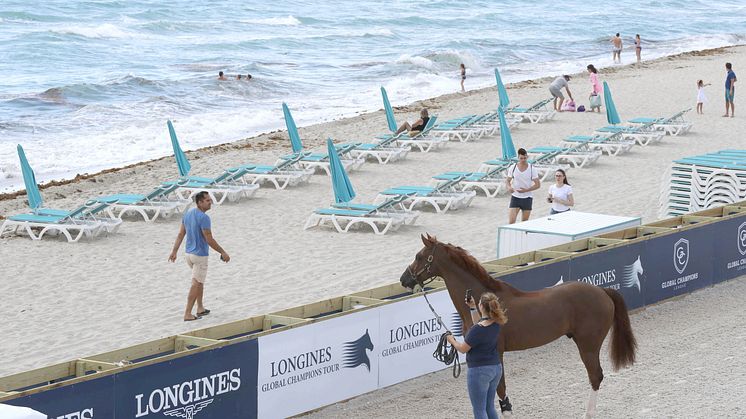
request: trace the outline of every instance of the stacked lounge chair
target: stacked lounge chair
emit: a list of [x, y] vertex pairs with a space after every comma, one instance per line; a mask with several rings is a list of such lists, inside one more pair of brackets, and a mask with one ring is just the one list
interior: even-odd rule
[[746, 150], [722, 150], [717, 152], [675, 160], [672, 165], [667, 206], [668, 215], [680, 215], [713, 207], [746, 200]]

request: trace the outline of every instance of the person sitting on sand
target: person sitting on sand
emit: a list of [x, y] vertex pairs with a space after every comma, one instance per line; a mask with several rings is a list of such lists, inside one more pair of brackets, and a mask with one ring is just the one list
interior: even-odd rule
[[417, 121], [412, 124], [408, 122], [404, 122], [398, 129], [394, 135], [398, 135], [404, 131], [415, 132], [419, 132], [423, 131], [429, 120], [429, 115], [427, 109], [423, 108], [420, 113], [420, 117]]
[[562, 112], [562, 105], [564, 101], [564, 96], [561, 91], [563, 87], [566, 89], [569, 99], [573, 101], [572, 95], [569, 89], [568, 81], [570, 80], [570, 76], [564, 75], [556, 78], [550, 85], [549, 88], [550, 92], [554, 98], [554, 110], [558, 112]]
[[223, 71], [220, 71], [218, 76], [218, 80], [224, 81], [228, 79], [225, 76]]

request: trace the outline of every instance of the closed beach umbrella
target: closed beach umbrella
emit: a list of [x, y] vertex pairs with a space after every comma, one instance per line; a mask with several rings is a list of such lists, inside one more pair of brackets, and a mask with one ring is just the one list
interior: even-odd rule
[[33, 170], [27, 160], [23, 149], [21, 145], [17, 145], [17, 149], [20, 161], [21, 169], [27, 194], [28, 205], [32, 209], [36, 209], [41, 208], [43, 202], [38, 187]]
[[285, 121], [292, 147], [293, 152], [297, 154], [303, 152], [303, 146], [296, 125], [287, 105], [284, 103], [282, 104], [284, 117]]
[[335, 197], [335, 201], [338, 203], [343, 203], [351, 201], [355, 196], [355, 192], [338, 154], [331, 139], [327, 139], [327, 150], [329, 157], [331, 177], [332, 185]]
[[510, 101], [505, 87], [501, 79], [501, 77], [497, 68], [495, 68], [495, 74], [500, 106], [500, 108], [506, 109], [508, 106]]
[[394, 116], [393, 110], [390, 104], [387, 93], [384, 87], [381, 87], [381, 91], [383, 99], [384, 108], [387, 120], [388, 127], [391, 132], [396, 132], [398, 128]]
[[502, 108], [498, 108], [498, 112], [500, 125], [500, 130], [502, 150], [502, 154], [503, 160], [510, 160], [516, 158], [517, 154], [515, 149], [510, 131]]
[[604, 98], [604, 103], [606, 108], [606, 112], [607, 118], [608, 123], [615, 125], [621, 123], [621, 120], [618, 114], [613, 101], [610, 90], [606, 81], [603, 82]]
[[186, 176], [190, 173], [191, 166], [185, 154], [181, 148], [172, 123], [170, 120], [167, 123], [171, 140], [172, 146], [177, 164], [180, 176]]

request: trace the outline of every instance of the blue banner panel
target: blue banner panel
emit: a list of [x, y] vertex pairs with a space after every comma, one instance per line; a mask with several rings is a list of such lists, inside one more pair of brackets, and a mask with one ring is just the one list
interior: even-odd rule
[[746, 216], [741, 216], [731, 220], [719, 222], [707, 227], [711, 233], [717, 250], [715, 253], [715, 273], [713, 281], [716, 283], [731, 279], [739, 276], [746, 275]]
[[523, 291], [535, 291], [554, 286], [568, 280], [569, 276], [569, 261], [559, 261], [550, 264], [502, 276], [493, 275], [493, 276]]
[[257, 418], [257, 392], [258, 348], [257, 339], [248, 341], [152, 365], [123, 372], [116, 376], [116, 418], [139, 418], [150, 419], [176, 417], [195, 419], [251, 418]]
[[113, 375], [107, 376], [30, 395], [5, 402], [7, 404], [31, 408], [45, 414], [51, 418], [69, 418], [82, 419], [115, 418], [114, 409], [115, 381]]
[[645, 254], [643, 243], [638, 243], [605, 250], [597, 253], [571, 259], [569, 280], [580, 281], [605, 288], [613, 288], [622, 294], [629, 309], [642, 307], [645, 300], [643, 296], [644, 290], [643, 284], [646, 280], [646, 272], [650, 267], [649, 255]]
[[649, 257], [650, 264], [645, 268], [649, 274], [643, 284], [643, 292], [646, 305], [686, 293], [711, 285], [714, 271], [714, 244], [715, 240], [712, 234], [712, 229], [705, 227], [700, 227], [678, 233], [650, 239], [645, 242], [645, 252]]

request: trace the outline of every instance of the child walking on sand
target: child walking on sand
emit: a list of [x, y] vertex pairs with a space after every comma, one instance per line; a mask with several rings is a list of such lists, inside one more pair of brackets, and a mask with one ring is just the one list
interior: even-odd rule
[[703, 103], [707, 101], [707, 99], [704, 91], [704, 87], [711, 85], [708, 83], [704, 84], [703, 80], [698, 80], [697, 85], [697, 114], [703, 114]]

